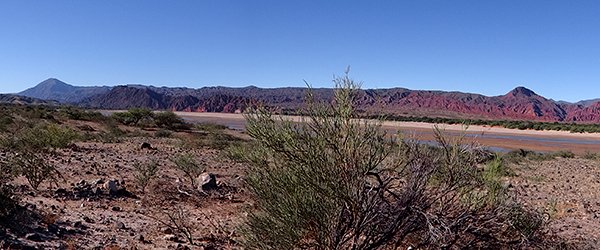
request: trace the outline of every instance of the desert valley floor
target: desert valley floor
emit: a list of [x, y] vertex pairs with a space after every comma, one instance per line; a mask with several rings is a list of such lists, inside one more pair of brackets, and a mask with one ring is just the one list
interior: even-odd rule
[[[132, 249], [240, 249], [238, 227], [245, 219], [254, 202], [244, 182], [247, 165], [226, 157], [226, 147], [232, 141], [249, 139], [243, 130], [243, 116], [232, 114], [177, 113], [187, 120], [202, 124], [220, 123], [231, 127], [202, 130], [195, 132], [177, 132], [165, 137], [157, 137], [157, 129], [119, 126], [128, 135], [106, 141], [93, 140], [78, 141], [66, 148], [60, 149], [48, 160], [55, 164], [64, 178], [57, 186], [43, 184], [39, 191], [33, 191], [22, 177], [15, 180], [21, 200], [29, 208], [42, 212], [37, 221], [16, 221], [8, 232], [0, 230], [0, 247], [14, 249]], [[559, 155], [541, 160], [524, 159], [510, 164], [513, 174], [504, 178], [505, 185], [525, 206], [543, 212], [547, 218], [549, 235], [565, 239], [579, 248], [595, 249], [600, 246], [600, 195], [597, 191], [600, 187], [600, 159], [582, 156], [584, 152], [600, 152], [600, 135], [525, 131], [478, 127], [471, 127], [467, 133], [485, 136], [469, 137], [489, 146], [510, 149], [524, 148], [552, 151], [570, 149], [578, 156], [565, 156]], [[185, 190], [185, 177], [175, 169], [172, 158], [182, 153], [189, 153], [206, 167], [206, 172], [214, 174], [217, 181], [214, 188], [199, 195], [189, 195]], [[159, 167], [157, 178], [143, 191], [135, 183], [136, 163], [155, 161]], [[428, 139], [431, 124], [395, 123], [384, 123], [385, 129], [410, 128], [419, 139]], [[106, 128], [94, 122], [67, 120], [63, 124], [89, 134], [102, 134]], [[184, 235], [177, 232], [169, 221], [169, 214], [189, 227], [195, 245], [189, 245]], [[114, 180], [122, 191], [110, 194], [106, 185]], [[461, 126], [446, 126], [447, 132], [456, 133], [462, 130]], [[218, 133], [217, 139], [204, 136]], [[150, 148], [140, 148], [146, 142]], [[547, 140], [558, 140], [562, 143]]]

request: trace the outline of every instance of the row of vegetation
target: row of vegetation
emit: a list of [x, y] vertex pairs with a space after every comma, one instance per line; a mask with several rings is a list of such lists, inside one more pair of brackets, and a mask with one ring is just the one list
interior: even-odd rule
[[[530, 130], [543, 130], [564, 131], [568, 131], [574, 133], [596, 133], [600, 132], [600, 124], [590, 123], [591, 124], [571, 123], [547, 122], [524, 121], [510, 120], [493, 120], [471, 119], [446, 118], [434, 117], [399, 116], [398, 116], [391, 115], [386, 116], [386, 120], [408, 122], [420, 122], [442, 124], [459, 124], [474, 125], [497, 126], [511, 129]], [[367, 118], [379, 119], [379, 116], [370, 116]]]

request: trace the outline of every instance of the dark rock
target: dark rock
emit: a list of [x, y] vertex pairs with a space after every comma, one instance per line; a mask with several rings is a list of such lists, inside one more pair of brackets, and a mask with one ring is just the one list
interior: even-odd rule
[[153, 149], [150, 143], [144, 142], [143, 144], [142, 142], [141, 149]]
[[210, 173], [203, 173], [198, 177], [199, 189], [206, 191], [218, 188], [216, 177], [214, 174]]
[[47, 228], [48, 232], [49, 232], [53, 234], [58, 234], [60, 230], [60, 227], [55, 224], [48, 224]]
[[25, 236], [25, 239], [37, 242], [41, 242], [42, 240], [42, 236], [36, 233], [30, 233]]
[[143, 235], [136, 235], [138, 236], [134, 237], [135, 240], [143, 242], [145, 241], [145, 239]]
[[168, 234], [164, 236], [163, 235], [163, 239], [167, 241], [174, 241], [174, 242], [178, 241], [178, 237], [176, 235], [172, 234]]
[[90, 224], [95, 222], [94, 220], [86, 216], [83, 216], [82, 219], [84, 221], [87, 223], [91, 223]]

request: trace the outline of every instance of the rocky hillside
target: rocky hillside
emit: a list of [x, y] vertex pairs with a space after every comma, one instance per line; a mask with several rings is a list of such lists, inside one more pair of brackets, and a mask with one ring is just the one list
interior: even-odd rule
[[52, 101], [40, 100], [42, 99], [40, 99], [23, 96], [10, 94], [0, 94], [0, 103], [19, 104], [38, 104], [51, 105], [55, 105], [59, 103]]
[[33, 87], [19, 93], [18, 95], [47, 100], [54, 100], [65, 103], [76, 103], [91, 96], [105, 93], [109, 91], [111, 87], [84, 87], [72, 86], [54, 78], [50, 78]]
[[[579, 104], [572, 104], [560, 103], [547, 99], [524, 87], [518, 87], [504, 95], [491, 97], [475, 94], [456, 92], [428, 91], [412, 90], [400, 88], [388, 89], [361, 90], [357, 98], [358, 108], [366, 114], [382, 114], [449, 117], [454, 118], [480, 118], [549, 121], [600, 122], [600, 102], [587, 106]], [[132, 107], [146, 107], [154, 109], [165, 109], [179, 111], [208, 112], [240, 112], [250, 106], [260, 104], [284, 111], [296, 111], [301, 107], [305, 98], [306, 88], [284, 88], [264, 89], [253, 87], [240, 88], [210, 87], [195, 89], [178, 89], [130, 86], [119, 86], [105, 94], [97, 95], [82, 102], [83, 106], [107, 109], [124, 109]], [[329, 102], [333, 97], [333, 89], [314, 89], [314, 94], [316, 99]]]
[[[504, 95], [498, 96], [486, 96], [478, 94], [455, 92], [412, 90], [401, 88], [361, 90], [357, 97], [358, 109], [365, 114], [379, 114], [425, 116], [435, 117], [507, 120], [529, 120], [553, 122], [580, 122], [585, 123], [600, 122], [600, 102], [589, 101], [578, 103], [557, 102], [539, 95], [533, 91], [524, 87], [518, 87]], [[87, 107], [105, 109], [125, 109], [135, 107], [144, 107], [154, 109], [197, 112], [241, 112], [250, 106], [263, 105], [285, 112], [295, 112], [302, 107], [306, 94], [306, 88], [260, 88], [252, 86], [241, 88], [217, 87], [206, 87], [197, 89], [157, 87], [138, 85], [119, 86], [108, 89], [95, 89], [90, 86], [84, 94], [80, 88], [68, 85], [51, 78], [32, 89], [52, 89], [42, 99], [75, 100], [64, 97], [79, 91], [80, 100], [74, 103]], [[333, 99], [333, 89], [319, 88], [312, 91], [316, 100], [329, 101]], [[53, 84], [47, 84], [50, 80]]]

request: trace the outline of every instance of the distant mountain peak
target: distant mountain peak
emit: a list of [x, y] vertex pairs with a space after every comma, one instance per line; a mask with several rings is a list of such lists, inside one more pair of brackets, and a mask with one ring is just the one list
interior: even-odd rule
[[517, 87], [505, 95], [508, 95], [506, 96], [523, 97], [527, 97], [538, 96], [535, 92], [525, 87], [521, 86], [520, 86], [518, 87]]
[[77, 102], [92, 95], [101, 94], [110, 90], [110, 87], [79, 87], [73, 86], [55, 78], [48, 78], [35, 86], [19, 93], [19, 95], [45, 100], [54, 100], [62, 102]]
[[40, 88], [42, 88], [53, 91], [65, 91], [63, 90], [74, 88], [74, 86], [68, 84], [58, 79], [54, 78], [48, 78], [40, 83], [35, 87]]
[[70, 85], [56, 78], [48, 78], [37, 85], [54, 85], [58, 84], [63, 85]]

